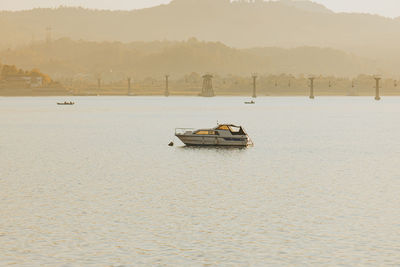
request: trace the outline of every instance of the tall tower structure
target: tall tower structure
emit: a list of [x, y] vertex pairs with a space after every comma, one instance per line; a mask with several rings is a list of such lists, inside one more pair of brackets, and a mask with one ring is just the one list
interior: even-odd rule
[[310, 94], [309, 98], [312, 99], [314, 99], [315, 98], [314, 93], [314, 83], [315, 77], [311, 76], [310, 78], [309, 76], [310, 84]]
[[164, 95], [167, 97], [170, 95], [169, 90], [169, 75], [165, 75], [165, 91]]
[[127, 78], [128, 86], [128, 95], [131, 95], [131, 77], [129, 77]]
[[252, 74], [253, 84], [253, 93], [252, 97], [255, 98], [257, 97], [256, 86], [257, 78], [257, 74], [253, 73], [255, 74]]
[[381, 78], [377, 76], [374, 77], [374, 78], [376, 82], [376, 85], [375, 90], [376, 88], [375, 95], [375, 100], [379, 101], [380, 99], [381, 101], [380, 92], [380, 82]]
[[203, 85], [202, 89], [201, 96], [206, 97], [213, 97], [215, 96], [213, 88], [212, 80], [213, 76], [209, 74], [207, 74], [203, 76]]

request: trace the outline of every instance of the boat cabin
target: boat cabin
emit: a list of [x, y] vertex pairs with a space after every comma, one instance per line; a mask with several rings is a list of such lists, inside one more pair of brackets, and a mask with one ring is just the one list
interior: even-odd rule
[[221, 124], [223, 125], [219, 125], [214, 129], [217, 130], [228, 131], [233, 135], [247, 135], [241, 126], [230, 125], [226, 124]]

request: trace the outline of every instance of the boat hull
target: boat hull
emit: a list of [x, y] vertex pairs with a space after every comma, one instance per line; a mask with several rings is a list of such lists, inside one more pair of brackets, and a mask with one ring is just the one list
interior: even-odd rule
[[230, 137], [208, 136], [203, 136], [183, 135], [176, 135], [185, 145], [190, 146], [224, 146], [243, 147], [247, 147], [249, 144], [249, 140], [247, 136]]

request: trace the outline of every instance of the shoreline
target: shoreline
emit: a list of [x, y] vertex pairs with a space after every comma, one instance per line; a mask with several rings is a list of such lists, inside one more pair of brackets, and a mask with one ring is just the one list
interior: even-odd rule
[[[81, 91], [64, 89], [44, 88], [40, 90], [24, 89], [0, 89], [0, 97], [74, 97], [97, 96], [144, 97], [148, 96], [161, 97], [202, 97], [199, 91], [172, 90], [168, 92], [168, 96], [165, 95], [165, 91], [154, 91], [136, 90], [130, 94], [125, 90], [83, 90]], [[370, 89], [366, 90], [365, 88], [354, 91], [340, 89], [336, 90], [327, 90], [323, 88], [319, 90], [315, 87], [314, 92], [315, 97], [368, 97], [375, 97], [375, 89]], [[308, 88], [301, 88], [296, 90], [263, 89], [257, 90], [257, 97], [309, 97], [310, 92]], [[234, 91], [214, 89], [215, 97], [252, 97], [252, 91], [248, 90]], [[400, 90], [392, 88], [381, 88], [380, 92], [380, 96], [400, 96]]]

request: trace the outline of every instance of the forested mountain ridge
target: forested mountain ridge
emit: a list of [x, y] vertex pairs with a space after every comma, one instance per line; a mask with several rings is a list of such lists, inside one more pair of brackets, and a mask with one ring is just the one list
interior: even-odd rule
[[271, 46], [286, 47], [309, 46], [329, 47], [366, 54], [375, 53], [379, 56], [388, 54], [380, 50], [385, 50], [389, 53], [400, 44], [400, 21], [379, 16], [362, 14], [334, 13], [322, 6], [308, 1], [299, 1], [285, 0], [269, 2], [257, 1], [253, 2], [237, 1], [232, 3], [228, 0], [174, 0], [169, 4], [145, 9], [129, 11], [110, 11], [60, 7], [56, 9], [38, 9], [15, 12], [0, 12], [0, 21], [2, 25], [0, 29], [0, 34], [7, 37], [0, 40], [3, 47], [29, 42], [33, 39], [44, 39], [46, 27], [51, 27], [54, 38], [67, 37], [77, 40], [81, 39], [97, 41], [119, 41], [123, 42], [165, 40], [185, 40], [193, 36], [199, 39], [209, 41], [220, 41], [230, 46], [241, 48], [260, 46]]
[[[151, 64], [154, 73], [163, 72], [170, 67], [170, 59], [179, 60], [184, 51], [173, 51], [178, 43], [193, 37], [208, 42], [226, 44], [224, 48], [214, 46], [215, 50], [221, 49], [227, 53], [233, 53], [231, 59], [225, 55], [215, 55], [211, 48], [201, 52], [201, 58], [196, 59], [196, 55], [192, 55], [184, 62], [180, 62], [182, 68], [205, 69], [210, 66], [209, 71], [216, 69], [231, 72], [252, 70], [277, 72], [292, 71], [296, 73], [309, 72], [321, 69], [321, 72], [350, 75], [366, 72], [397, 75], [400, 68], [400, 19], [392, 19], [374, 15], [362, 14], [335, 13], [323, 6], [306, 0], [302, 1], [285, 0], [266, 2], [260, 0], [252, 1], [204, 0], [174, 0], [169, 4], [134, 11], [111, 11], [61, 7], [54, 9], [38, 9], [14, 12], [0, 12], [0, 50], [4, 51], [0, 60], [5, 60], [10, 64], [21, 64], [28, 67], [39, 65], [54, 73], [51, 67], [57, 66], [59, 73], [94, 70], [98, 66], [90, 67], [93, 62], [104, 62], [91, 55], [102, 46], [112, 46], [120, 52], [109, 51], [110, 54], [121, 53], [144, 70]], [[62, 58], [61, 52], [56, 56], [52, 55], [52, 51], [45, 48], [39, 57], [27, 52], [26, 46], [34, 47], [43, 43], [46, 38], [46, 30], [50, 28], [47, 38], [55, 40], [66, 37], [76, 40], [89, 40], [80, 42], [84, 46], [88, 46], [92, 40], [93, 50], [86, 51], [85, 47], [71, 49], [71, 57], [77, 57], [75, 53], [80, 55], [77, 62], [81, 62], [83, 66], [73, 66], [74, 63]], [[270, 54], [261, 58], [251, 53], [253, 47], [267, 47]], [[15, 54], [18, 49], [20, 53], [27, 53], [25, 62]], [[121, 69], [131, 65], [121, 59]], [[221, 62], [213, 60], [219, 56], [226, 59]], [[82, 62], [81, 57], [90, 59], [90, 62]], [[155, 53], [160, 46], [164, 51]], [[136, 54], [138, 47], [144, 48]], [[276, 47], [281, 50], [274, 50], [270, 47]], [[303, 50], [306, 46], [312, 50]], [[207, 59], [207, 64], [200, 62]], [[77, 51], [85, 51], [82, 55]], [[106, 62], [114, 62], [113, 58]], [[128, 48], [134, 43], [133, 49]], [[366, 64], [363, 59], [368, 59]]]
[[300, 74], [320, 74], [344, 76], [353, 76], [362, 73], [374, 73], [376, 67], [372, 61], [337, 50], [327, 48], [303, 47], [288, 49], [270, 47], [246, 49], [236, 49], [219, 42], [205, 42], [192, 38], [186, 41], [178, 42], [167, 41], [122, 43], [118, 42], [102, 42], [74, 41], [64, 37], [49, 44], [43, 42], [15, 49], [6, 50], [0, 53], [0, 61], [7, 64], [16, 64], [26, 69], [38, 68], [50, 74], [54, 77], [71, 77], [84, 74], [94, 76], [100, 74], [117, 80], [129, 75], [134, 75], [138, 77], [159, 76], [168, 73], [179, 75], [195, 72], [202, 73], [209, 72], [221, 74], [232, 74], [245, 75], [253, 72], [277, 74], [286, 73], [295, 75]]

